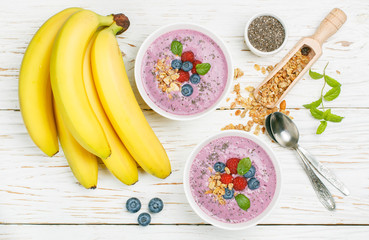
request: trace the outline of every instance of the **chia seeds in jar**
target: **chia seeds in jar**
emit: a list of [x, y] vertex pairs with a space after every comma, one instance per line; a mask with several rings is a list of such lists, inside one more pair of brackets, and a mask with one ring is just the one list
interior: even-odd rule
[[284, 27], [279, 20], [272, 16], [264, 15], [266, 16], [260, 16], [254, 19], [250, 24], [248, 28], [247, 35], [248, 33], [248, 38], [252, 46], [258, 50], [264, 52], [271, 52], [279, 48], [283, 43], [286, 37], [286, 32]]

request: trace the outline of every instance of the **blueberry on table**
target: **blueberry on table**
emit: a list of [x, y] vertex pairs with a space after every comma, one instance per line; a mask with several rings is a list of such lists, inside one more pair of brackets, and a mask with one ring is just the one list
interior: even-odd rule
[[231, 190], [227, 188], [225, 188], [225, 194], [223, 196], [224, 199], [232, 199], [234, 195], [234, 189]]
[[182, 66], [182, 61], [178, 59], [174, 59], [173, 61], [172, 59], [171, 66], [173, 69], [180, 69]]
[[149, 208], [150, 212], [154, 213], [158, 213], [162, 210], [164, 205], [162, 200], [159, 198], [154, 198], [150, 200], [149, 204]]
[[150, 214], [146, 213], [141, 213], [138, 217], [137, 222], [138, 220], [139, 225], [144, 226], [145, 226], [149, 225], [151, 221], [151, 217]]
[[139, 199], [135, 198], [130, 198], [126, 203], [126, 207], [129, 212], [134, 213], [138, 212], [141, 208], [141, 203]]
[[183, 71], [187, 71], [186, 72], [191, 70], [193, 68], [193, 64], [191, 62], [187, 61], [185, 63], [184, 61], [181, 68]]
[[256, 172], [256, 170], [254, 166], [251, 166], [251, 167], [248, 172], [246, 172], [243, 176], [246, 178], [250, 178], [254, 177], [254, 176]]
[[249, 179], [248, 181], [248, 185], [249, 189], [254, 190], [259, 188], [260, 187], [260, 183], [257, 179], [253, 177], [254, 178]]
[[200, 76], [197, 74], [192, 74], [190, 78], [190, 82], [194, 84], [198, 84], [200, 81]]
[[225, 167], [226, 167], [225, 163], [221, 162], [218, 162], [214, 164], [214, 170], [217, 172], [223, 173], [225, 171]]
[[193, 87], [192, 86], [188, 84], [184, 84], [181, 89], [181, 91], [182, 95], [187, 97], [188, 96], [192, 95], [193, 91]]

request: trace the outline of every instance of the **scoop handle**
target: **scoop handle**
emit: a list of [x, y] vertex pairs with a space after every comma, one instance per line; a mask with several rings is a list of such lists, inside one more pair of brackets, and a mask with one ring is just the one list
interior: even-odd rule
[[316, 31], [312, 37], [314, 39], [318, 41], [321, 45], [330, 37], [340, 29], [342, 25], [346, 22], [347, 17], [345, 13], [340, 9], [338, 8], [334, 8], [324, 19], [321, 23], [319, 27]]

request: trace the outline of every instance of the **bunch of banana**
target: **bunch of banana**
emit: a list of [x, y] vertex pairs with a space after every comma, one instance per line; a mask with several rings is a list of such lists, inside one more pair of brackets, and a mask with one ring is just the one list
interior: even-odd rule
[[59, 150], [58, 137], [65, 156], [74, 175], [85, 188], [95, 188], [97, 183], [97, 159], [101, 159], [114, 176], [127, 185], [134, 184], [138, 179], [137, 162], [145, 171], [159, 178], [166, 178], [171, 172], [170, 162], [163, 147], [146, 120], [135, 98], [126, 73], [122, 56], [115, 36], [125, 31], [129, 26], [129, 19], [123, 14], [101, 16], [91, 11], [78, 8], [69, 8], [58, 13], [45, 22], [32, 39], [25, 53], [20, 70], [19, 89], [19, 97], [21, 113], [28, 132], [35, 144], [45, 153], [49, 156], [55, 155]]

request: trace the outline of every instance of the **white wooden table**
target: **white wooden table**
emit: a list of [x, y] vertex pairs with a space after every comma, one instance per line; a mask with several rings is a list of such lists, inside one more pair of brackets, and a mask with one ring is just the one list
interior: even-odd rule
[[[2, 0], [0, 30], [0, 239], [228, 239], [303, 239], [333, 238], [338, 239], [369, 239], [369, 61], [369, 2], [364, 0], [327, 1], [323, 0], [296, 1], [290, 0], [269, 1], [173, 0], [139, 1], [117, 0], [93, 1], [71, 0], [56, 1], [38, 0]], [[134, 86], [133, 69], [136, 54], [141, 44], [148, 35], [160, 26], [171, 23], [185, 21], [198, 23], [211, 29], [223, 38], [231, 52], [235, 66], [245, 71], [245, 76], [235, 82], [240, 82], [242, 87], [258, 84], [265, 77], [253, 68], [254, 64], [275, 65], [301, 37], [312, 34], [320, 22], [333, 7], [341, 7], [349, 18], [340, 31], [326, 42], [323, 48], [324, 54], [312, 68], [321, 71], [326, 63], [330, 61], [327, 73], [342, 83], [342, 95], [327, 106], [346, 118], [339, 124], [329, 123], [324, 135], [314, 135], [318, 124], [301, 105], [316, 100], [323, 82], [312, 80], [307, 76], [296, 85], [286, 98], [287, 106], [300, 130], [302, 144], [337, 174], [348, 185], [352, 196], [344, 197], [335, 189], [328, 185], [337, 203], [337, 210], [333, 212], [326, 211], [318, 200], [295, 154], [270, 142], [265, 135], [259, 136], [275, 150], [283, 171], [282, 194], [278, 205], [269, 216], [257, 226], [246, 231], [232, 232], [221, 230], [204, 223], [191, 209], [185, 197], [182, 184], [182, 177], [185, 160], [195, 145], [208, 135], [217, 132], [225, 125], [231, 123], [242, 123], [246, 121], [231, 115], [235, 110], [218, 110], [199, 120], [184, 122], [171, 121], [160, 116], [148, 108], [143, 102]], [[132, 186], [126, 186], [114, 178], [104, 166], [100, 163], [98, 189], [87, 190], [77, 184], [62, 153], [52, 158], [46, 157], [31, 141], [22, 122], [17, 96], [19, 67], [27, 44], [40, 25], [53, 14], [69, 6], [80, 6], [104, 14], [122, 12], [129, 16], [131, 23], [130, 29], [118, 38], [132, 85], [148, 120], [167, 151], [172, 163], [173, 173], [166, 180], [159, 180], [141, 171], [139, 182]], [[250, 16], [261, 11], [273, 11], [287, 21], [290, 35], [285, 49], [273, 57], [261, 58], [254, 56], [246, 47], [243, 40], [244, 25]], [[144, 228], [137, 225], [137, 214], [129, 214], [123, 205], [129, 197], [139, 197], [145, 209], [151, 197], [159, 197], [165, 201], [165, 209], [160, 213], [152, 216], [152, 224]], [[223, 102], [222, 107], [228, 107], [229, 103]]]

